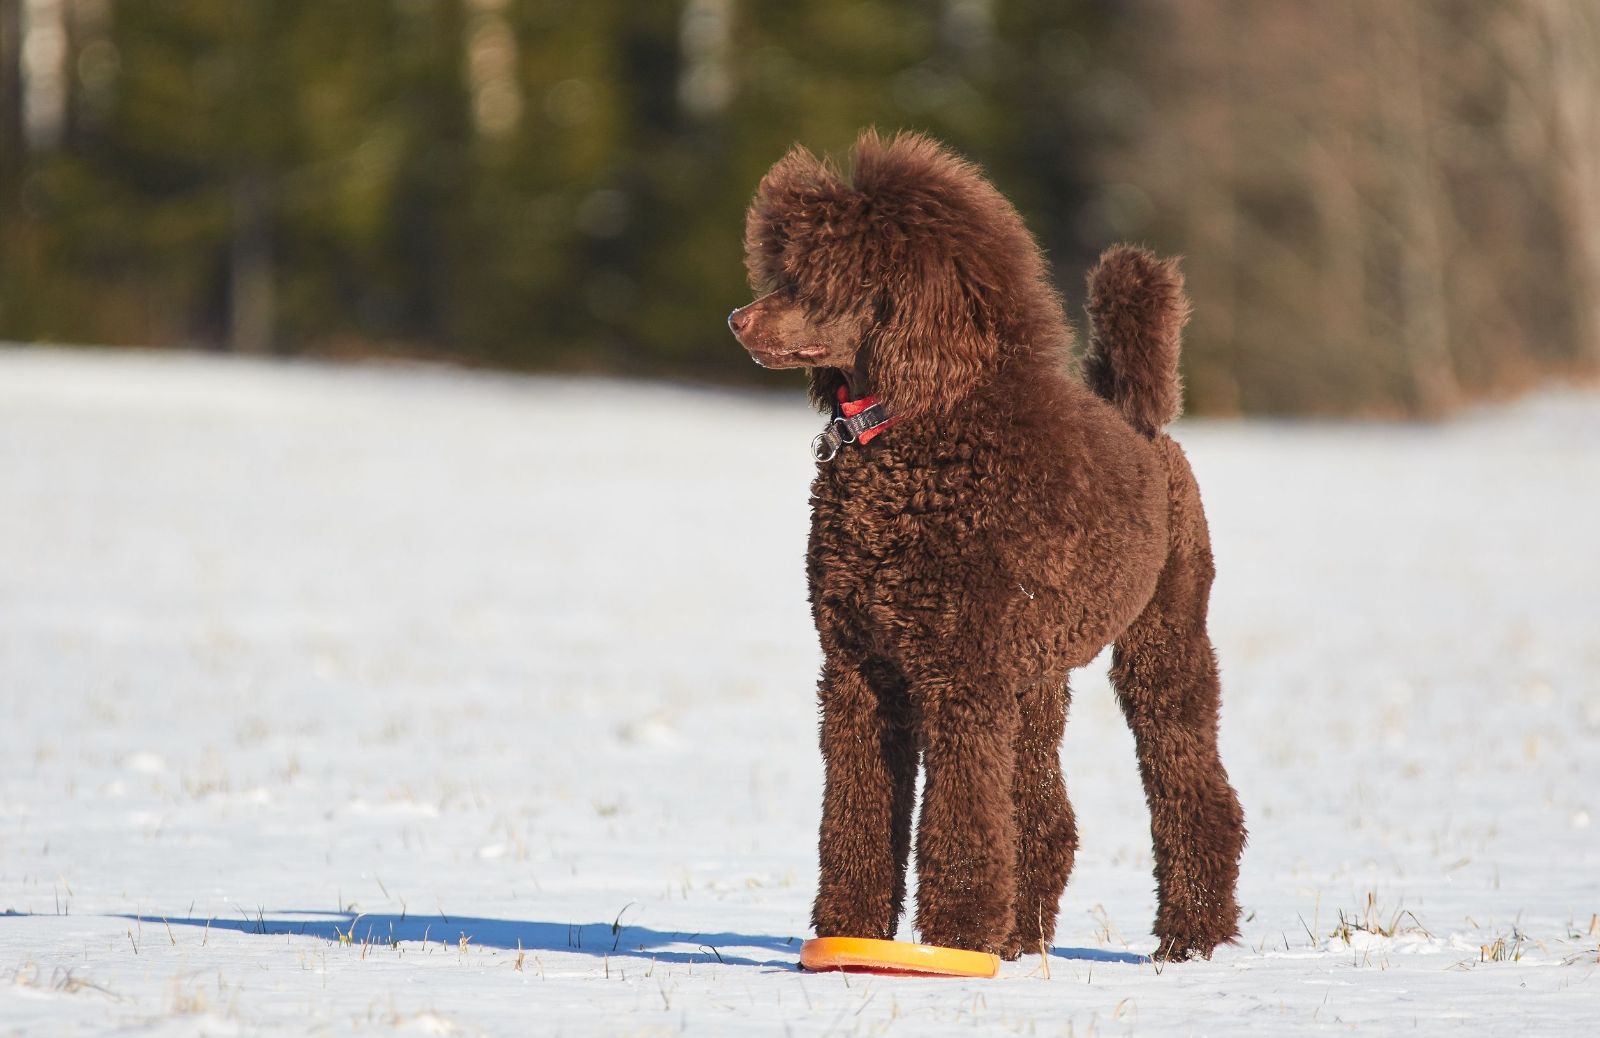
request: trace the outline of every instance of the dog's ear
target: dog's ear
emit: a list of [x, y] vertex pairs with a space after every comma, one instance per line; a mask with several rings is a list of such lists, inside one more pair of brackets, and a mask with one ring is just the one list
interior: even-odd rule
[[887, 139], [870, 128], [859, 135], [852, 152], [852, 181], [880, 222], [872, 236], [879, 247], [874, 265], [884, 282], [873, 286], [878, 311], [867, 340], [867, 370], [874, 394], [882, 398], [892, 414], [907, 416], [948, 411], [982, 381], [998, 362], [1000, 350], [995, 308], [1008, 290], [999, 264], [1011, 243], [995, 241], [992, 208], [1008, 209], [976, 169], [931, 139], [916, 133], [901, 133]]
[[745, 262], [751, 288], [760, 296], [800, 273], [795, 268], [809, 257], [788, 246], [797, 239], [805, 240], [833, 218], [835, 209], [850, 191], [834, 170], [798, 143], [764, 175], [747, 211], [745, 231]]
[[879, 295], [880, 316], [867, 340], [867, 371], [874, 394], [882, 400], [890, 413], [902, 417], [949, 412], [993, 370], [999, 356], [999, 345], [983, 305], [974, 293], [980, 290], [958, 257], [937, 249], [910, 250], [892, 272]]

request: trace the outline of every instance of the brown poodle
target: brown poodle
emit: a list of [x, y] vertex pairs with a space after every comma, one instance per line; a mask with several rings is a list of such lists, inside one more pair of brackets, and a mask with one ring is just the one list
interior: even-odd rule
[[1016, 956], [1048, 946], [1078, 840], [1058, 760], [1071, 672], [1114, 643], [1112, 681], [1134, 735], [1150, 811], [1160, 905], [1154, 926], [1162, 959], [1201, 957], [1237, 935], [1236, 878], [1245, 836], [1241, 809], [1217, 753], [1219, 675], [1205, 625], [1213, 565], [1197, 484], [1179, 446], [1161, 430], [1180, 410], [1177, 356], [1188, 307], [1176, 265], [1129, 246], [1110, 249], [1090, 277], [1091, 342], [1081, 378], [1072, 367], [1072, 334], [1039, 248], [1016, 212], [978, 170], [925, 137], [904, 133], [886, 142], [871, 130], [856, 140], [848, 176], [797, 146], [763, 178], [747, 216], [746, 263], [758, 299], [729, 316], [732, 329], [757, 362], [769, 368], [809, 367], [813, 398], [835, 416], [818, 439], [808, 571], [814, 617], [825, 656], [820, 691], [825, 786], [820, 839], [820, 881], [812, 918], [817, 934], [893, 938], [904, 899], [918, 758], [926, 776], [917, 839], [917, 929], [925, 942]]

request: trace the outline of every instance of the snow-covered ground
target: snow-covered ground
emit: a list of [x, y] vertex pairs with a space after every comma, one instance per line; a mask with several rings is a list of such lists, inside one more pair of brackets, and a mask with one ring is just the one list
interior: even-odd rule
[[1150, 849], [1133, 751], [1099, 666], [1078, 677], [1064, 757], [1084, 842], [1052, 956], [1007, 964], [996, 981], [946, 981], [798, 973], [812, 887], [820, 777], [812, 696], [817, 659], [802, 585], [810, 438], [818, 425], [796, 393], [737, 394], [602, 382], [226, 361], [195, 356], [0, 349], [0, 1033], [463, 1032], [570, 1034], [1278, 1033], [1291, 1029], [1593, 1034], [1600, 1007], [1600, 396], [1559, 392], [1437, 426], [1191, 422], [1177, 427], [1206, 492], [1220, 564], [1212, 618], [1225, 675], [1223, 749], [1253, 832], [1242, 877], [1243, 940], [1206, 963], [1152, 965]]

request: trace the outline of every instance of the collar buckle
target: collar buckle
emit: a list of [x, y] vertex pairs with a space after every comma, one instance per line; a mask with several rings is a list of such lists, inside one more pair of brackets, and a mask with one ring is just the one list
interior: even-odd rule
[[814, 457], [821, 462], [831, 461], [837, 454], [844, 441], [838, 431], [835, 422], [830, 422], [821, 433], [814, 437], [811, 444]]
[[831, 461], [844, 445], [858, 443], [864, 444], [893, 422], [885, 408], [871, 396], [859, 402], [848, 402], [860, 408], [852, 413], [839, 406], [835, 407], [835, 414], [821, 432], [812, 441], [813, 456], [820, 462]]

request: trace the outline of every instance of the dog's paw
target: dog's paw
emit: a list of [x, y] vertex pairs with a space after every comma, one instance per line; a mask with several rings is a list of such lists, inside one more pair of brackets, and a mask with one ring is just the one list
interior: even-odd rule
[[819, 937], [826, 936], [857, 937], [890, 940], [894, 939], [895, 921], [884, 906], [862, 904], [854, 898], [839, 896], [833, 891], [820, 893], [813, 907], [812, 922], [814, 931]]
[[1220, 938], [1198, 935], [1169, 935], [1160, 938], [1157, 949], [1151, 957], [1157, 961], [1166, 962], [1178, 962], [1210, 959], [1216, 947], [1222, 944], [1234, 943], [1230, 938]]
[[919, 929], [918, 938], [922, 944], [986, 953], [995, 954], [1008, 961], [1015, 961], [1024, 950], [1019, 941], [1014, 941], [1009, 937], [985, 936], [962, 930]]

